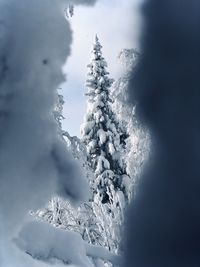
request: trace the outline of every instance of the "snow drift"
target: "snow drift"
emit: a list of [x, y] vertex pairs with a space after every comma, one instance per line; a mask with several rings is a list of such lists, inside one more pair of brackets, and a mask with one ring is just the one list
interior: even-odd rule
[[19, 248], [34, 258], [42, 261], [51, 263], [52, 261], [56, 259], [66, 264], [73, 264], [79, 267], [92, 267], [94, 266], [87, 256], [94, 258], [100, 258], [111, 262], [114, 264], [119, 264], [120, 260], [119, 256], [112, 255], [108, 250], [102, 247], [90, 245], [82, 239], [80, 235], [72, 231], [64, 230], [57, 228], [53, 227], [47, 223], [36, 222], [32, 222], [27, 224], [19, 234], [19, 238], [15, 240], [15, 241]]
[[[56, 98], [56, 89], [65, 79], [61, 69], [70, 53], [70, 47], [72, 40], [72, 33], [68, 22], [64, 17], [64, 7], [69, 1], [31, 0], [1, 0], [0, 5], [0, 213], [1, 217], [0, 228], [1, 235], [0, 258], [0, 265], [4, 267], [11, 266], [19, 267], [32, 265], [18, 260], [17, 252], [11, 249], [10, 239], [21, 225], [28, 210], [40, 207], [55, 193], [60, 194], [64, 197], [70, 197], [73, 201], [83, 199], [87, 194], [87, 187], [78, 169], [66, 150], [64, 145], [57, 132], [57, 126], [52, 115]], [[92, 4], [96, 1], [71, 1], [69, 3], [82, 4]]]

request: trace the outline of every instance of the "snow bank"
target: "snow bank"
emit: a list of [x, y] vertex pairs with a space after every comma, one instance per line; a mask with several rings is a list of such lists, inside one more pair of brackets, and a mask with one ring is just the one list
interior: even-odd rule
[[18, 247], [36, 259], [47, 262], [52, 262], [52, 260], [58, 260], [64, 263], [73, 264], [79, 267], [93, 267], [91, 260], [87, 257], [98, 258], [106, 260], [111, 262], [116, 265], [120, 263], [120, 258], [110, 253], [109, 251], [102, 247], [94, 246], [88, 244], [82, 240], [81, 236], [77, 233], [71, 231], [59, 229], [52, 226], [50, 224], [38, 222], [31, 222], [24, 227], [19, 234], [19, 237], [15, 241]]
[[72, 35], [69, 23], [64, 16], [64, 6], [68, 3], [80, 3], [91, 4], [96, 1], [89, 1], [29, 0], [1, 0], [0, 5], [0, 147], [0, 213], [2, 217], [0, 224], [1, 239], [0, 256], [0, 266], [28, 267], [32, 266], [21, 262], [9, 246], [9, 240], [24, 221], [25, 215], [29, 209], [41, 207], [51, 195], [57, 193], [77, 201], [87, 196], [87, 187], [84, 180], [80, 179], [82, 175], [66, 150], [63, 142], [57, 134], [57, 126], [53, 114], [54, 104], [56, 100], [56, 89], [66, 79], [62, 72], [62, 67], [70, 53], [70, 47], [72, 40]]
[[74, 264], [80, 267], [93, 267], [89, 259], [86, 255], [86, 249], [80, 235], [74, 232], [70, 231], [65, 231], [61, 229], [55, 228], [49, 224], [37, 222], [33, 222], [26, 225], [19, 234], [19, 237], [16, 242], [20, 249], [31, 255], [34, 258], [44, 261], [51, 262], [52, 259], [56, 259], [69, 264], [70, 263]]
[[[72, 40], [70, 27], [63, 14], [62, 6], [57, 0], [52, 4], [50, 0], [38, 1], [19, 1], [1, 1], [1, 19], [0, 36], [3, 41], [0, 45], [0, 138], [1, 145], [0, 160], [1, 171], [0, 192], [1, 208], [4, 215], [14, 216], [9, 221], [15, 223], [27, 209], [42, 204], [53, 192], [62, 193], [63, 197], [80, 198], [84, 196], [81, 187], [85, 188], [84, 181], [80, 187], [75, 185], [80, 182], [80, 173], [75, 171], [75, 166], [64, 146], [57, 134], [57, 127], [52, 114], [54, 106], [57, 86], [65, 79], [61, 69], [70, 51], [70, 45]], [[14, 210], [12, 207], [15, 202]]]

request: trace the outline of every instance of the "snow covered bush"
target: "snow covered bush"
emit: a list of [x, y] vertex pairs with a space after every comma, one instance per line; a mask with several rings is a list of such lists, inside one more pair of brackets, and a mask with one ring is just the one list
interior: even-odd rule
[[81, 238], [91, 244], [97, 245], [104, 246], [104, 240], [102, 236], [101, 230], [101, 223], [99, 219], [95, 214], [93, 210], [92, 203], [87, 201], [78, 207], [73, 206], [67, 201], [57, 197], [53, 197], [50, 201], [45, 208], [36, 212], [31, 212], [32, 214], [37, 220], [47, 222], [58, 228], [69, 230], [79, 233], [83, 237]]

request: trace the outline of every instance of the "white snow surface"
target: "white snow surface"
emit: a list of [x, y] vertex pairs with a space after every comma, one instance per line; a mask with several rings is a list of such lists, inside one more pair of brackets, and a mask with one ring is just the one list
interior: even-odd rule
[[99, 129], [97, 132], [97, 137], [98, 135], [100, 144], [98, 145], [102, 145], [106, 142], [107, 138], [107, 134], [103, 129]]
[[116, 265], [120, 263], [120, 257], [116, 256], [112, 254], [107, 250], [102, 247], [95, 246], [89, 245], [85, 242], [84, 242], [79, 234], [72, 231], [64, 230], [54, 227], [47, 223], [34, 221], [28, 224], [21, 230], [17, 239], [15, 239], [15, 242], [20, 249], [28, 254], [32, 257], [36, 259], [47, 263], [51, 263], [57, 260], [64, 264], [70, 264], [74, 265], [78, 267], [92, 267], [94, 266], [92, 262], [88, 257], [96, 258], [100, 258], [111, 262]]

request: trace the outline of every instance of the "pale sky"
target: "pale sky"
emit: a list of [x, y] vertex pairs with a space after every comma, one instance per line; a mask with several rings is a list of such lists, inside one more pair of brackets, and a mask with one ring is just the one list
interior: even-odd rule
[[101, 0], [93, 7], [75, 7], [75, 15], [70, 19], [74, 37], [71, 54], [63, 71], [67, 74], [67, 84], [62, 85], [64, 98], [65, 99], [64, 112], [65, 119], [63, 123], [63, 128], [68, 131], [72, 135], [80, 136], [80, 126], [83, 121], [83, 118], [86, 111], [86, 99], [85, 95], [86, 90], [85, 85], [87, 70], [88, 72], [87, 66], [90, 62], [92, 45], [94, 40], [95, 34], [97, 34], [103, 47], [103, 54], [108, 64], [108, 70], [112, 79], [120, 76], [120, 65], [117, 61], [117, 57], [121, 49], [126, 48], [138, 48], [140, 18], [139, 7], [141, 0]]

